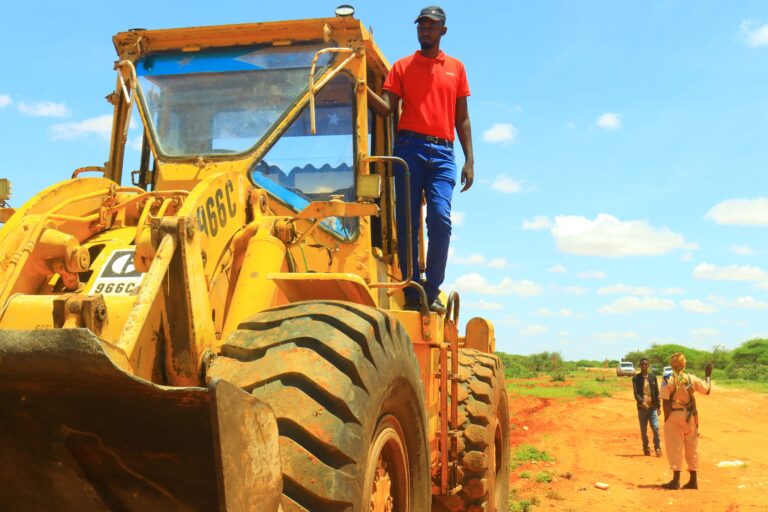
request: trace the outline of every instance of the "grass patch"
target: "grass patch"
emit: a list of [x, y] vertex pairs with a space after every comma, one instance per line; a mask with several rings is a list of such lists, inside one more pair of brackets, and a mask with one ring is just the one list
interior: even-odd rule
[[554, 458], [545, 451], [539, 449], [532, 445], [525, 444], [519, 446], [512, 455], [512, 461], [518, 463], [518, 465], [529, 462], [553, 462]]
[[540, 504], [540, 500], [536, 497], [526, 498], [519, 497], [519, 490], [511, 487], [509, 496], [508, 509], [509, 512], [528, 512], [532, 510], [534, 506]]
[[610, 375], [600, 374], [596, 376], [594, 371], [578, 370], [568, 374], [567, 377], [562, 373], [547, 375], [548, 379], [541, 377], [535, 380], [509, 379], [507, 386], [508, 392], [513, 395], [566, 400], [582, 397], [592, 398], [597, 397], [609, 397], [618, 392], [626, 393], [626, 380], [616, 378]]
[[539, 505], [540, 503], [539, 499], [535, 497], [527, 498], [519, 498], [516, 493], [514, 495], [510, 496], [508, 508], [509, 512], [528, 512], [532, 511], [534, 506]]
[[562, 501], [566, 499], [566, 498], [557, 492], [553, 490], [548, 490], [545, 497], [551, 500]]
[[524, 479], [528, 479], [531, 477], [531, 473], [528, 471], [522, 471], [519, 475], [519, 477]]
[[535, 481], [538, 483], [551, 483], [554, 476], [552, 472], [548, 471], [540, 471], [542, 472], [538, 472], [535, 476]]
[[764, 382], [752, 380], [738, 379], [719, 379], [715, 382], [720, 385], [764, 393], [768, 393], [768, 382]]

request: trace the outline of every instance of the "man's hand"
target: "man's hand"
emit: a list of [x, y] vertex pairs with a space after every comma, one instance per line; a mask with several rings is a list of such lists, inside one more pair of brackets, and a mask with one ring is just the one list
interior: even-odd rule
[[707, 363], [706, 367], [705, 368], [705, 374], [706, 378], [710, 378], [712, 374], [713, 368], [713, 367], [712, 363]]
[[474, 171], [472, 163], [468, 162], [464, 164], [461, 174], [461, 183], [463, 186], [460, 192], [463, 192], [467, 190], [472, 186], [474, 178]]

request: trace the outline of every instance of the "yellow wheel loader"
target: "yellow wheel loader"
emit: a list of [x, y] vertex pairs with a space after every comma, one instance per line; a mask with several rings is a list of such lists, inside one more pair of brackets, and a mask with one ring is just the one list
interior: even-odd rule
[[[459, 336], [459, 296], [451, 293], [445, 314], [402, 309], [404, 288], [411, 285], [424, 297], [420, 283], [404, 280], [396, 258], [398, 240], [394, 220], [395, 208], [409, 208], [409, 199], [394, 197], [393, 173], [409, 173], [405, 162], [391, 156], [396, 119], [373, 116], [367, 105], [366, 88], [380, 92], [389, 65], [360, 21], [346, 14], [333, 18], [163, 30], [132, 30], [115, 35], [117, 84], [108, 99], [114, 107], [112, 138], [106, 165], [76, 169], [71, 178], [45, 189], [5, 218], [0, 243], [0, 509], [16, 511], [413, 511], [507, 510], [510, 425], [502, 364], [494, 354], [493, 325], [481, 318], [470, 319]], [[123, 163], [134, 108], [143, 128], [140, 168], [124, 173]]]

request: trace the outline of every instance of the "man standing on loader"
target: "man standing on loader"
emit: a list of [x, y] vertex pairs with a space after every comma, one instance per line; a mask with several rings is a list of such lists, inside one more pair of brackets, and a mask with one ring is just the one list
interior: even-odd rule
[[[420, 212], [422, 194], [426, 199], [427, 211], [426, 222], [429, 241], [426, 262], [426, 281], [424, 285], [430, 310], [443, 314], [445, 308], [439, 297], [439, 288], [444, 279], [451, 231], [451, 198], [455, 184], [456, 166], [453, 145], [455, 129], [458, 135], [465, 157], [465, 163], [461, 173], [462, 193], [470, 188], [474, 178], [474, 162], [470, 121], [468, 113], [467, 98], [470, 93], [463, 64], [439, 50], [441, 37], [447, 32], [445, 11], [437, 5], [423, 8], [415, 21], [421, 50], [395, 62], [383, 86], [384, 92], [383, 98], [368, 89], [369, 106], [379, 115], [385, 116], [398, 109], [398, 105], [402, 102], [402, 114], [399, 120], [394, 154], [407, 162], [410, 172], [411, 212]], [[403, 278], [407, 278], [406, 223], [405, 208], [397, 209], [398, 256]], [[411, 230], [413, 249], [413, 281], [419, 281], [418, 246], [420, 215], [413, 214]], [[419, 310], [419, 298], [414, 289], [405, 289], [405, 309]], [[395, 174], [396, 197], [400, 200], [405, 197], [405, 179], [402, 171]]]
[[673, 479], [661, 486], [666, 489], [680, 489], [680, 475], [682, 468], [682, 460], [684, 453], [690, 475], [689, 481], [684, 485], [682, 489], [698, 489], [697, 480], [698, 450], [698, 417], [694, 392], [698, 392], [708, 395], [711, 390], [711, 382], [712, 364], [708, 363], [705, 370], [706, 383], [692, 375], [685, 372], [686, 358], [682, 353], [678, 352], [670, 356], [670, 364], [673, 369], [673, 374], [663, 378], [659, 396], [663, 403], [665, 422], [664, 429], [666, 450], [669, 463], [673, 472]]

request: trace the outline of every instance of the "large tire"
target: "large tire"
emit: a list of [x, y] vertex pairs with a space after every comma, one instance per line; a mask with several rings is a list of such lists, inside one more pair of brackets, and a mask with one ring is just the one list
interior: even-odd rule
[[509, 444], [509, 414], [503, 367], [498, 357], [472, 349], [460, 349], [458, 358], [459, 366], [458, 420], [459, 426], [459, 462], [458, 473], [461, 489], [458, 493], [448, 496], [436, 496], [433, 503], [433, 511], [464, 512], [505, 512], [508, 506], [510, 449]]
[[293, 304], [262, 312], [243, 323], [229, 337], [209, 369], [208, 378], [222, 378], [234, 383], [271, 405], [277, 417], [284, 488], [282, 503], [283, 511], [379, 511], [417, 512], [428, 510], [431, 496], [427, 426], [423, 386], [410, 338], [399, 323], [378, 309], [333, 301], [312, 301]]

